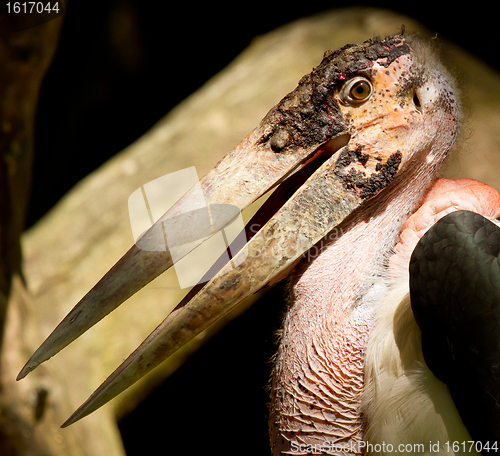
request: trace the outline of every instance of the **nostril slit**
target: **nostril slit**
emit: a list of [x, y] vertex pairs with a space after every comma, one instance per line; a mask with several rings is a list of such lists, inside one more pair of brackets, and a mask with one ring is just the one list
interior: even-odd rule
[[413, 96], [413, 102], [416, 108], [420, 111], [422, 106], [419, 98], [416, 92], [415, 92]]

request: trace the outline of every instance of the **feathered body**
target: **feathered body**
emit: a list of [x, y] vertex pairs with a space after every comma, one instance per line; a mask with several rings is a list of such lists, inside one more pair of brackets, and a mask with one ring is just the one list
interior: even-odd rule
[[[500, 198], [495, 190], [479, 182], [467, 179], [454, 180], [440, 179], [426, 196], [424, 202], [406, 223], [398, 243], [390, 257], [382, 279], [388, 284], [388, 293], [377, 302], [376, 314], [366, 351], [365, 374], [365, 385], [362, 401], [362, 409], [366, 425], [364, 438], [373, 445], [391, 441], [395, 448], [404, 445], [417, 449], [419, 454], [477, 454], [474, 449], [469, 452], [470, 445], [463, 446], [461, 442], [468, 442], [472, 440], [457, 411], [446, 385], [437, 379], [427, 367], [422, 353], [421, 332], [415, 320], [410, 304], [408, 267], [411, 254], [422, 235], [436, 222], [450, 212], [458, 210], [469, 210], [487, 217], [499, 216]], [[460, 442], [459, 451], [453, 453], [453, 442]]]
[[[289, 305], [285, 319], [272, 382], [270, 429], [273, 454], [385, 454], [391, 453], [401, 445], [424, 445], [415, 449], [423, 454], [454, 454], [447, 442], [470, 440], [445, 385], [430, 372], [423, 359], [419, 330], [410, 307], [408, 273], [410, 255], [420, 236], [442, 216], [452, 210], [467, 209], [492, 217], [500, 205], [482, 201], [483, 193], [495, 199], [498, 194], [482, 184], [468, 181], [435, 180], [448, 149], [442, 145], [457, 128], [444, 113], [426, 126], [420, 124], [415, 130], [397, 129], [397, 135], [406, 135], [408, 148], [413, 148], [414, 133], [428, 138], [429, 147], [413, 156], [404, 173], [381, 194], [361, 209], [309, 252], [309, 258], [300, 264], [291, 279]], [[444, 98], [452, 96], [450, 87], [442, 76], [443, 71], [426, 49], [416, 44], [414, 59], [395, 80], [385, 80], [384, 84], [417, 88], [421, 108], [412, 115], [423, 117], [442, 108]], [[395, 118], [409, 114], [395, 111]]]

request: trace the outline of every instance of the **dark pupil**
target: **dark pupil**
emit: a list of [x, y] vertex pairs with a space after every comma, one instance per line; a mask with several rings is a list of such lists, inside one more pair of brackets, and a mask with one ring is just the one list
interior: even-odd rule
[[352, 96], [357, 99], [361, 99], [365, 98], [368, 94], [369, 90], [368, 84], [367, 83], [362, 81], [357, 83], [352, 87], [351, 92]]
[[356, 93], [362, 95], [365, 90], [364, 84], [362, 83], [360, 83], [356, 88]]

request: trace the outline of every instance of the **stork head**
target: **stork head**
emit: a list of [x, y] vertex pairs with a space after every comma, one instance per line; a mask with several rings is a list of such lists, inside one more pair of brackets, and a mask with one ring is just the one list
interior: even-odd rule
[[[258, 233], [248, 242], [244, 259], [234, 258], [237, 267], [226, 265], [207, 285], [197, 287], [178, 307], [104, 383], [66, 424], [70, 424], [96, 409], [133, 383], [248, 296], [288, 273], [305, 252], [353, 213], [382, 192], [388, 192], [412, 170], [418, 169], [428, 187], [455, 139], [458, 126], [457, 101], [446, 75], [426, 47], [416, 40], [401, 36], [390, 36], [327, 52], [318, 67], [300, 80], [298, 87], [279, 102], [250, 134], [203, 178], [201, 185], [207, 204], [232, 204], [241, 210], [273, 187], [281, 185], [261, 212], [266, 221]], [[134, 246], [74, 308], [29, 360], [17, 378], [22, 378], [39, 364], [52, 356], [172, 264], [169, 252], [155, 252], [154, 246], [165, 240], [158, 227], [173, 215], [189, 211], [192, 207], [192, 191], [188, 193], [141, 238], [140, 247]], [[231, 220], [213, 220], [215, 232]], [[187, 243], [190, 233], [178, 233]]]

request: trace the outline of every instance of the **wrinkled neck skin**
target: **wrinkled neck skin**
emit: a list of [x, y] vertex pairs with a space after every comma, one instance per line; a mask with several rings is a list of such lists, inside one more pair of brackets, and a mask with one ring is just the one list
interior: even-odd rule
[[430, 163], [407, 167], [408, 171], [349, 220], [340, 226], [308, 253], [309, 257], [302, 260], [291, 279], [289, 305], [284, 323], [271, 386], [270, 425], [272, 455], [290, 454], [301, 455], [323, 453], [341, 455], [364, 453], [358, 444], [363, 438], [360, 404], [364, 383], [364, 359], [367, 340], [374, 317], [375, 303], [387, 294], [387, 286], [380, 277], [405, 222], [416, 209], [434, 181], [435, 171]]

